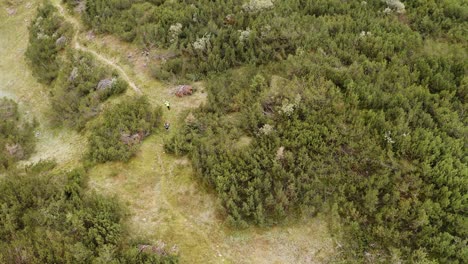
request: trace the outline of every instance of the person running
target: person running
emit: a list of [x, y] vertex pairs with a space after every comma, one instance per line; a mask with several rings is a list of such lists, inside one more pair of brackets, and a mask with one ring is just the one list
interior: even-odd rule
[[169, 111], [170, 109], [170, 105], [169, 101], [166, 100], [165, 102], [165, 106], [166, 106]]

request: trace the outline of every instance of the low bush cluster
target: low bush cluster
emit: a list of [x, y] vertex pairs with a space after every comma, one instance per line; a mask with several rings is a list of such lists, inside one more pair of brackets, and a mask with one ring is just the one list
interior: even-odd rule
[[89, 137], [89, 145], [88, 158], [94, 162], [119, 161], [128, 161], [136, 152], [142, 140], [151, 134], [161, 121], [162, 112], [161, 108], [152, 108], [145, 96], [128, 99], [110, 107], [103, 112], [102, 117], [94, 122], [91, 129], [91, 133]]
[[63, 124], [78, 130], [83, 129], [87, 122], [98, 114], [102, 103], [112, 95], [124, 93], [127, 88], [128, 84], [119, 77], [117, 73], [110, 70], [99, 63], [89, 54], [74, 49], [70, 46], [74, 32], [72, 26], [59, 16], [56, 8], [47, 1], [38, 8], [38, 12], [30, 27], [29, 45], [25, 55], [31, 63], [31, 68], [34, 74], [39, 81], [51, 87], [50, 91], [51, 97], [51, 104], [53, 111], [53, 118], [57, 124]]
[[[210, 78], [206, 83], [209, 94], [207, 104], [194, 113], [182, 131], [166, 144], [166, 150], [179, 154], [189, 154], [201, 180], [215, 189], [227, 215], [227, 222], [243, 228], [249, 224], [272, 225], [282, 222], [285, 218], [327, 212], [333, 208], [336, 215], [340, 215], [345, 237], [349, 238], [341, 256], [349, 261], [380, 261], [410, 260], [414, 262], [435, 261], [446, 263], [463, 263], [468, 261], [466, 215], [468, 183], [465, 147], [468, 120], [466, 115], [467, 61], [466, 53], [456, 45], [448, 45], [444, 54], [436, 54], [425, 49], [418, 32], [413, 32], [405, 25], [394, 23], [377, 28], [353, 41], [353, 49], [343, 37], [350, 34], [354, 26], [341, 24], [348, 19], [342, 17], [334, 22], [339, 28], [335, 35], [325, 38], [323, 42], [340, 40], [340, 46], [332, 46], [328, 49], [299, 50], [286, 60], [261, 67], [247, 67]], [[238, 143], [246, 137], [251, 139], [247, 145]], [[379, 43], [386, 38], [386, 44]]]
[[178, 256], [170, 251], [164, 251], [159, 254], [139, 251], [137, 241], [129, 241], [127, 233], [123, 224], [124, 214], [123, 210], [114, 199], [85, 191], [86, 181], [86, 173], [80, 169], [69, 172], [58, 172], [54, 169], [55, 163], [48, 161], [44, 161], [23, 170], [12, 170], [4, 177], [0, 179], [0, 203], [2, 210], [0, 210], [0, 262], [5, 263], [116, 263], [178, 263]]
[[64, 21], [57, 13], [56, 8], [51, 4], [46, 2], [38, 9], [36, 17], [32, 21], [29, 30], [29, 45], [26, 52], [26, 58], [30, 61], [33, 74], [41, 83], [50, 84], [57, 76], [60, 69], [60, 63], [59, 52], [67, 47], [71, 40], [72, 32], [72, 26]]
[[24, 120], [21, 116], [18, 110], [18, 106], [16, 102], [10, 99], [4, 98], [0, 98], [0, 173], [12, 167], [15, 162], [28, 158], [35, 148], [35, 138], [34, 131], [38, 124], [35, 120], [31, 121]]
[[117, 73], [111, 71], [102, 65], [96, 62], [92, 55], [78, 51], [69, 51], [66, 56], [65, 60], [62, 64], [57, 78], [51, 91], [51, 104], [54, 111], [54, 118], [56, 122], [78, 129], [82, 129], [88, 121], [100, 113], [101, 109], [101, 104], [113, 95], [121, 94], [126, 91], [128, 84], [119, 77]]

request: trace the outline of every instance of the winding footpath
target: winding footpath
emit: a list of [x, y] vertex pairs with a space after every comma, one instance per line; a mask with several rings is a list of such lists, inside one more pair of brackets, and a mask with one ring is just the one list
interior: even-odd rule
[[65, 20], [72, 24], [74, 30], [74, 34], [72, 40], [72, 44], [75, 49], [92, 54], [96, 59], [105, 64], [116, 70], [120, 75], [129, 85], [137, 94], [141, 95], [143, 93], [137, 86], [129, 77], [120, 65], [105, 57], [101, 54], [80, 44], [78, 38], [79, 33], [81, 30], [81, 25], [76, 19], [66, 12], [60, 0], [54, 0], [53, 2], [56, 7], [61, 15], [63, 16]]

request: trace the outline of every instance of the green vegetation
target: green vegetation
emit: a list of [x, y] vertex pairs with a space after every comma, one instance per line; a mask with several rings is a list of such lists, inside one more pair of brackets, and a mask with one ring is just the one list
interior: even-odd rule
[[[285, 59], [259, 67], [246, 67], [211, 77], [208, 81], [209, 102], [186, 121], [186, 127], [165, 146], [172, 153], [189, 154], [201, 179], [216, 190], [231, 224], [242, 227], [252, 224], [273, 225], [288, 217], [331, 211], [341, 216], [344, 237], [348, 238], [342, 257], [350, 261], [388, 261], [398, 259], [416, 262], [435, 261], [446, 263], [463, 263], [468, 261], [466, 215], [468, 176], [465, 150], [467, 127], [466, 106], [467, 72], [466, 35], [456, 34], [466, 22], [447, 17], [445, 21], [452, 30], [447, 36], [440, 33], [432, 35], [419, 28], [417, 19], [408, 24], [402, 22], [418, 11], [400, 9], [391, 5], [384, 13], [385, 4], [374, 2], [366, 4], [337, 1], [317, 2], [277, 1], [272, 11], [262, 11], [260, 15], [249, 15], [257, 19], [273, 12], [278, 15], [267, 22], [274, 28], [274, 20], [289, 17], [290, 34], [299, 30], [300, 42], [288, 37], [288, 43], [295, 45], [289, 53], [275, 53]], [[446, 52], [437, 54], [424, 46], [437, 42], [443, 43]], [[241, 147], [236, 143], [245, 136], [252, 138], [251, 142]], [[454, 6], [461, 6], [461, 2], [451, 1]], [[287, 14], [280, 11], [287, 6]], [[305, 33], [308, 26], [313, 33]], [[447, 41], [435, 37], [445, 37]]]
[[[355, 1], [325, 0], [317, 1], [299, 0], [287, 1], [255, 0], [213, 1], [209, 0], [191, 1], [143, 1], [99, 0], [87, 3], [83, 19], [88, 26], [101, 32], [116, 34], [126, 41], [133, 41], [145, 47], [160, 47], [173, 49], [179, 57], [167, 61], [155, 74], [160, 78], [168, 78], [172, 73], [192, 79], [199, 79], [201, 74], [223, 71], [233, 67], [248, 64], [261, 64], [285, 59], [299, 48], [314, 50], [321, 48], [328, 54], [333, 54], [343, 61], [350, 61], [353, 57], [354, 45], [365, 45], [360, 52], [374, 51], [383, 55], [388, 52], [400, 52], [399, 45], [405, 32], [412, 30], [420, 33], [422, 37], [443, 37], [453, 41], [466, 41], [467, 15], [466, 3], [462, 1], [411, 1], [406, 9], [398, 0], [376, 1]], [[371, 32], [374, 36], [369, 36], [366, 44], [359, 44], [359, 32]], [[405, 42], [418, 41], [409, 39]]]
[[65, 48], [70, 43], [72, 32], [71, 24], [65, 22], [62, 18], [57, 15], [57, 9], [51, 4], [45, 1], [45, 4], [40, 7], [35, 18], [30, 25], [29, 45], [26, 52], [26, 56], [31, 63], [31, 68], [35, 77], [42, 83], [49, 84], [57, 77], [60, 67], [59, 52]]
[[0, 179], [0, 204], [2, 209], [0, 213], [0, 262], [5, 263], [155, 263], [177, 263], [177, 257], [172, 251], [164, 249], [158, 254], [139, 250], [136, 241], [128, 241], [123, 223], [124, 215], [123, 209], [112, 199], [93, 193], [85, 193], [86, 173], [82, 170], [74, 170], [67, 173], [54, 171], [54, 162], [46, 161], [27, 168], [23, 170], [11, 170], [5, 178]]
[[37, 125], [36, 121], [30, 122], [23, 120], [20, 116], [17, 103], [10, 99], [4, 98], [0, 98], [0, 172], [10, 168], [17, 161], [28, 158], [34, 150], [35, 146], [34, 129]]
[[427, 37], [444, 38], [452, 42], [467, 41], [467, 36], [468, 6], [466, 2], [457, 0], [450, 0], [438, 1], [434, 0], [420, 1], [405, 1], [408, 11], [408, 16], [411, 22], [411, 28], [421, 33], [422, 37]]
[[[96, 194], [87, 185], [87, 172], [81, 169], [66, 171], [62, 168], [57, 168], [54, 161], [43, 161], [31, 165], [31, 159], [17, 168], [14, 163], [19, 160], [26, 160], [34, 150], [36, 121], [30, 122], [21, 117], [16, 103], [9, 99], [0, 98], [0, 107], [0, 263], [178, 263], [177, 247], [169, 248], [162, 242], [156, 243], [133, 236], [131, 241], [124, 222], [127, 213], [114, 198]], [[85, 123], [97, 114], [101, 103], [111, 96], [125, 91], [127, 84], [113, 72], [98, 63], [88, 54], [73, 50], [69, 44], [72, 34], [71, 27], [60, 17], [56, 15], [57, 10], [46, 1], [38, 10], [37, 16], [30, 27], [30, 44], [26, 55], [30, 62], [31, 68], [37, 80], [51, 87], [49, 91], [51, 105], [54, 111], [52, 118], [69, 126], [79, 129], [85, 128]], [[145, 123], [155, 120], [157, 111], [145, 114], [137, 126], [130, 122], [124, 123], [130, 128], [141, 128], [145, 133], [155, 126]], [[138, 108], [142, 104], [149, 104], [143, 99], [134, 99], [120, 105]], [[140, 107], [141, 114], [145, 111], [145, 107]], [[24, 98], [19, 98], [20, 103], [24, 103]]]
[[101, 119], [96, 120], [91, 129], [91, 134], [89, 138], [89, 147], [88, 158], [92, 161], [96, 162], [117, 161], [128, 161], [136, 152], [142, 140], [149, 135], [150, 135], [160, 122], [162, 113], [161, 108], [154, 109], [149, 103], [145, 97], [137, 97], [128, 99], [105, 110]]
[[[329, 56], [317, 54], [312, 58], [299, 54], [281, 63], [262, 69], [257, 76], [254, 69], [245, 69], [210, 80], [208, 105], [195, 114], [182, 132], [166, 145], [166, 149], [175, 153], [190, 154], [199, 176], [209, 185], [215, 188], [227, 213], [229, 222], [243, 227], [249, 223], [272, 225], [288, 216], [326, 211], [333, 205], [342, 218], [346, 233], [350, 238], [346, 257], [366, 259], [364, 252], [388, 260], [392, 257], [417, 261], [434, 259], [443, 262], [462, 263], [466, 261], [466, 215], [464, 211], [468, 182], [465, 151], [466, 118], [463, 114], [466, 104], [463, 97], [459, 97], [465, 86], [463, 79], [467, 60], [459, 60], [456, 56], [444, 58], [419, 54], [411, 58], [392, 56], [390, 63], [361, 58], [359, 63], [345, 66]], [[253, 137], [251, 144], [238, 149], [234, 146], [242, 135]], [[425, 65], [435, 62], [443, 67], [429, 67]], [[327, 65], [327, 60], [340, 66]], [[422, 69], [430, 69], [426, 74]]]
[[[468, 263], [467, 197], [468, 191], [467, 133], [468, 60], [467, 51], [468, 5], [460, 0], [402, 2], [398, 0], [371, 1], [301, 0], [164, 1], [99, 0], [87, 2], [81, 17], [89, 28], [102, 33], [113, 33], [146, 49], [158, 48], [169, 49], [171, 54], [150, 66], [155, 77], [163, 79], [177, 78], [177, 82], [205, 79], [209, 102], [182, 119], [186, 123], [164, 146], [170, 153], [189, 156], [198, 178], [217, 193], [227, 224], [244, 229], [250, 225], [269, 227], [294, 219], [324, 214], [331, 216], [330, 229], [345, 242], [335, 261], [354, 262]], [[111, 260], [131, 262], [137, 258], [154, 256], [155, 260], [139, 258], [140, 262], [177, 261], [177, 258], [141, 254], [124, 239], [121, 209], [109, 199], [82, 192], [84, 172], [72, 171], [66, 180], [57, 173], [32, 167], [21, 173], [10, 168], [13, 161], [5, 159], [3, 169], [11, 169], [0, 185], [7, 195], [1, 201], [2, 237], [6, 237], [0, 257], [11, 263], [19, 249], [38, 262], [82, 262]], [[127, 85], [117, 75], [94, 62], [92, 57], [65, 47], [70, 28], [49, 4], [44, 4], [31, 27], [30, 46], [27, 51], [34, 73], [41, 82], [52, 85], [51, 100], [57, 120], [79, 129], [100, 112], [101, 103], [114, 94], [122, 93]], [[90, 126], [87, 160], [97, 164], [112, 161], [127, 161], [136, 154], [142, 140], [154, 131], [161, 119], [162, 109], [153, 108], [145, 97], [127, 99], [108, 107]], [[20, 142], [30, 145], [31, 125], [17, 125], [17, 117], [5, 121], [5, 148]], [[24, 129], [24, 139], [12, 137], [11, 131]], [[14, 191], [24, 184], [26, 192], [19, 197]], [[59, 182], [49, 186], [41, 182], [53, 178]], [[56, 243], [45, 244], [51, 233]]]
[[30, 38], [29, 45], [26, 55], [31, 62], [33, 72], [40, 82], [46, 83], [53, 87], [50, 92], [54, 118], [56, 122], [80, 130], [84, 128], [85, 124], [100, 112], [100, 104], [113, 95], [124, 93], [128, 85], [125, 81], [118, 77], [117, 73], [110, 70], [97, 62], [92, 55], [70, 48], [68, 44], [72, 41], [73, 30], [70, 24], [65, 22], [63, 18], [57, 15], [57, 9], [47, 1], [38, 10], [37, 16], [32, 22], [30, 29]]
[[100, 112], [101, 103], [108, 99], [110, 96], [123, 93], [127, 88], [128, 84], [107, 68], [97, 63], [92, 56], [84, 52], [78, 51], [69, 51], [66, 56], [63, 62], [53, 89], [51, 92], [51, 101], [54, 112], [54, 118], [57, 122], [61, 122], [73, 128], [82, 129], [86, 123]]
[[[315, 64], [305, 59], [306, 64], [297, 68], [293, 65], [302, 60], [301, 55], [292, 57], [277, 73], [296, 70], [307, 74], [294, 74], [291, 78], [274, 76], [270, 80], [255, 74], [253, 68], [237, 74], [228, 74], [211, 81], [209, 103], [194, 116], [182, 132], [165, 147], [170, 151], [190, 155], [199, 175], [205, 183], [215, 188], [228, 215], [228, 222], [244, 227], [248, 222], [263, 225], [271, 225], [291, 215], [327, 211], [333, 204], [340, 215], [350, 238], [351, 252], [379, 254], [418, 261], [427, 258], [444, 262], [463, 263], [466, 259], [466, 216], [463, 209], [466, 205], [467, 181], [466, 157], [464, 150], [466, 128], [459, 113], [465, 107], [453, 91], [452, 96], [431, 93], [427, 85], [417, 84], [421, 74], [413, 75], [404, 67], [381, 67], [369, 75], [357, 64], [346, 69], [332, 70], [324, 68], [322, 63]], [[387, 91], [378, 85], [378, 79], [393, 73], [400, 78], [391, 84], [401, 88]], [[240, 148], [235, 147], [240, 137], [245, 134], [253, 138], [251, 144]], [[346, 84], [342, 89], [331, 81], [336, 73]], [[378, 94], [370, 96], [367, 83], [374, 83], [373, 90]], [[412, 87], [401, 86], [401, 80], [410, 80]], [[459, 61], [454, 59], [450, 62], [456, 65]], [[238, 118], [226, 118], [228, 114]]]

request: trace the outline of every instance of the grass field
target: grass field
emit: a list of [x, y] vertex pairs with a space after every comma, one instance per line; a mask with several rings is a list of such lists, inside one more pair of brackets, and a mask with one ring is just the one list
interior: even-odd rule
[[[129, 77], [155, 105], [162, 105], [165, 100], [169, 100], [172, 106], [170, 111], [165, 109], [164, 120], [172, 124], [169, 132], [160, 130], [144, 141], [136, 157], [127, 163], [108, 163], [96, 166], [90, 170], [90, 186], [92, 190], [114, 196], [128, 208], [130, 235], [134, 237], [146, 237], [153, 241], [162, 240], [171, 245], [176, 244], [180, 249], [182, 263], [323, 263], [335, 252], [335, 243], [328, 231], [325, 217], [303, 219], [277, 227], [264, 229], [258, 228], [250, 228], [246, 230], [236, 230], [228, 228], [224, 223], [221, 209], [214, 194], [199, 184], [195, 177], [189, 160], [164, 153], [163, 144], [182, 124], [181, 119], [184, 113], [202, 104], [206, 98], [202, 83], [195, 84], [199, 89], [192, 97], [176, 98], [173, 94], [173, 85], [165, 84], [151, 78], [144, 64], [145, 59], [135, 46], [123, 43], [111, 36], [99, 36], [87, 41], [87, 32], [81, 32], [78, 38], [82, 45], [98, 53], [121, 67]], [[23, 56], [27, 43], [27, 25], [33, 16], [36, 3], [26, 8], [27, 3], [20, 3], [14, 16], [7, 15], [5, 4], [0, 4], [0, 74], [0, 93], [18, 100], [24, 112], [37, 117], [41, 123], [38, 152], [30, 161], [36, 161], [42, 158], [56, 158], [63, 167], [79, 163], [86, 141], [84, 137], [70, 130], [51, 127], [48, 118], [48, 98], [46, 92], [47, 88], [38, 84], [31, 75]], [[127, 55], [133, 54], [130, 60]]]

